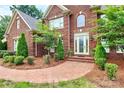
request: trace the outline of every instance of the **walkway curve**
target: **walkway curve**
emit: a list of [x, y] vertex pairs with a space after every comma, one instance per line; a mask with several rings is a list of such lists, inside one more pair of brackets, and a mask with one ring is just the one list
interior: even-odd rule
[[86, 74], [92, 70], [94, 66], [94, 64], [90, 63], [73, 62], [66, 61], [68, 62], [65, 62], [59, 65], [53, 67], [42, 69], [25, 70], [21, 70], [11, 69], [0, 66], [0, 79], [10, 80], [17, 81], [23, 81], [37, 83], [48, 83], [61, 81], [66, 80], [70, 80], [78, 78], [85, 75]]

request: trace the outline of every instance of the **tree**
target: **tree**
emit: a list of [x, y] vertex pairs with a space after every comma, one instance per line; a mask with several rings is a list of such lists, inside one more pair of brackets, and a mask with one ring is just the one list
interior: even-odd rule
[[50, 50], [51, 48], [55, 48], [57, 43], [57, 40], [60, 34], [57, 30], [56, 32], [56, 29], [54, 29], [48, 28], [50, 27], [40, 22], [38, 22], [37, 25], [37, 31], [35, 31], [33, 32], [34, 36], [34, 41], [37, 43], [41, 43], [45, 45], [45, 49], [49, 50], [48, 51], [48, 56], [50, 54]]
[[4, 34], [9, 23], [11, 17], [9, 16], [0, 16], [1, 20], [0, 21], [0, 39], [1, 41], [4, 37]]
[[28, 55], [28, 48], [27, 43], [25, 38], [25, 34], [23, 33], [21, 33], [20, 38], [18, 40], [17, 48], [16, 55], [18, 56], [22, 56], [27, 57]]
[[64, 58], [64, 49], [62, 39], [60, 36], [57, 43], [56, 52], [56, 56], [57, 60], [63, 60]]
[[97, 33], [97, 38], [98, 42], [102, 39], [100, 38], [105, 38], [107, 42], [107, 45], [112, 48], [115, 48], [116, 46], [120, 46], [122, 51], [124, 48], [124, 6], [117, 6], [119, 7], [115, 6], [105, 6], [108, 7], [104, 10], [98, 10], [99, 13], [104, 14], [104, 17], [101, 18], [97, 20], [98, 24], [98, 26], [95, 30]]
[[16, 8], [17, 9], [27, 14], [28, 15], [29, 15], [37, 19], [42, 18], [43, 13], [42, 12], [42, 11], [37, 9], [35, 5], [14, 5], [10, 6], [10, 8], [13, 12]]

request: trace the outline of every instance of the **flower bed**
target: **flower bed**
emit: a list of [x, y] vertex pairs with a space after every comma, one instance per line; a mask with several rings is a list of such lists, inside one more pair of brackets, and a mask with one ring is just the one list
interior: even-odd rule
[[50, 64], [44, 64], [43, 59], [44, 58], [39, 57], [35, 57], [34, 60], [34, 64], [30, 65], [31, 64], [28, 64], [27, 60], [24, 60], [24, 64], [19, 65], [15, 65], [10, 63], [3, 63], [3, 59], [1, 57], [0, 61], [0, 65], [2, 65], [2, 66], [14, 69], [21, 69], [25, 70], [32, 69], [39, 69], [51, 67], [61, 64], [65, 61], [64, 60], [56, 62], [56, 61], [53, 60], [55, 59], [51, 59], [51, 60]]

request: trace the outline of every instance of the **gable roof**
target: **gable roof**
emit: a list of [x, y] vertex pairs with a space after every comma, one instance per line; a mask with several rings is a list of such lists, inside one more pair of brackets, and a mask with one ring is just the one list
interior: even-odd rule
[[[46, 18], [49, 13], [53, 7], [54, 6], [55, 6], [55, 5], [51, 5], [49, 6], [48, 7], [46, 11], [43, 16], [43, 18]], [[62, 11], [66, 12], [69, 12], [70, 10], [64, 6], [62, 5], [56, 5], [59, 9], [60, 8]]]
[[13, 23], [16, 18], [17, 13], [18, 14], [29, 28], [31, 30], [36, 30], [36, 23], [38, 20], [20, 11], [16, 9], [13, 14], [9, 24], [5, 33], [6, 34], [8, 34], [11, 28]]

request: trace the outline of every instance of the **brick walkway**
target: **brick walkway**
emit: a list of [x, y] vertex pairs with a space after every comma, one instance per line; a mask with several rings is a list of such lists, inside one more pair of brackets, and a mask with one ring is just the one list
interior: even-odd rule
[[88, 63], [72, 62], [67, 62], [63, 63], [54, 67], [47, 68], [43, 69], [27, 70], [22, 70], [10, 69], [0, 66], [0, 79], [3, 79], [17, 81], [25, 81], [37, 83], [44, 83], [49, 82], [49, 83], [54, 81], [55, 82], [56, 82], [64, 80], [69, 80], [78, 78], [85, 75], [87, 73], [93, 69], [94, 65], [92, 63]]

